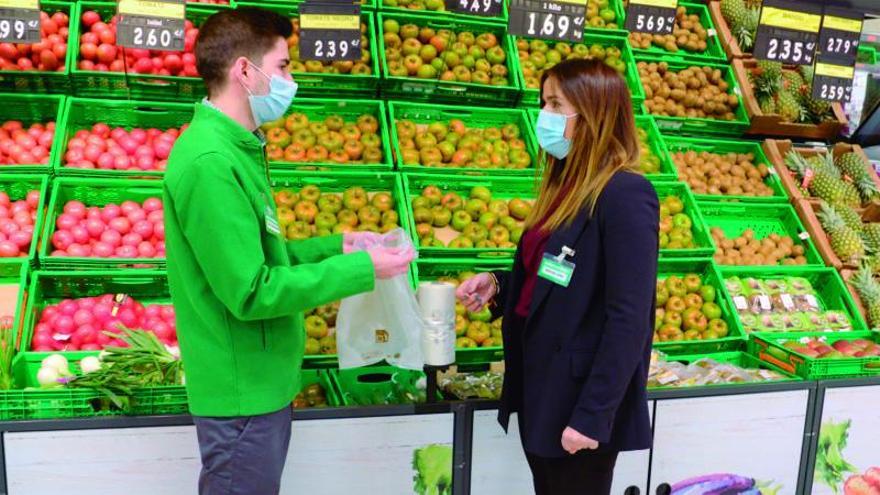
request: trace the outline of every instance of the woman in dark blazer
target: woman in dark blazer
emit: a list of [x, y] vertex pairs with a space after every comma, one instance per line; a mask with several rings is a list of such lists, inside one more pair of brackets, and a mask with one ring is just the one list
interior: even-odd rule
[[617, 452], [650, 448], [652, 439], [646, 392], [653, 329], [658, 252], [659, 208], [657, 196], [649, 182], [637, 173], [639, 146], [627, 83], [614, 71], [599, 61], [567, 60], [546, 71], [542, 83], [543, 107], [536, 127], [545, 167], [538, 197], [517, 250], [512, 272], [483, 273], [461, 284], [456, 295], [472, 311], [489, 304], [503, 319], [506, 373], [498, 420], [506, 431], [510, 414], [517, 412], [522, 443], [533, 475], [537, 495], [609, 494]]

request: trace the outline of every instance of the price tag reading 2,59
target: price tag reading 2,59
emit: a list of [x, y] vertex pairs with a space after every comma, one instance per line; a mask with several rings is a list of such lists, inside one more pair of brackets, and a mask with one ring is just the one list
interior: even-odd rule
[[586, 1], [578, 0], [556, 0], [552, 1], [530, 0], [511, 0], [509, 7], [509, 16], [508, 31], [513, 35], [544, 39], [579, 42], [582, 40], [586, 9]]
[[501, 15], [502, 11], [502, 6], [503, 0], [446, 0], [446, 9], [449, 11], [464, 14], [468, 14], [477, 16], [492, 17], [497, 17]]
[[834, 10], [827, 6], [820, 33], [819, 50], [821, 54], [820, 60], [831, 60], [846, 65], [855, 65], [864, 18], [863, 14], [850, 11]]
[[361, 28], [360, 5], [350, 4], [316, 4], [307, 2], [300, 6], [300, 58], [304, 60], [335, 61], [356, 61], [361, 59]]
[[838, 65], [824, 62], [816, 62], [813, 83], [813, 98], [834, 102], [839, 102], [844, 103], [849, 101], [852, 95], [853, 81], [855, 71], [853, 66]]
[[131, 48], [165, 51], [183, 51], [185, 42], [184, 30], [185, 18], [185, 5], [184, 0], [119, 0], [117, 10], [119, 16], [117, 26], [117, 44], [124, 47]]
[[802, 0], [795, 1], [787, 0], [765, 0], [762, 7], [755, 43], [754, 52], [755, 58], [796, 65], [812, 65], [814, 60], [822, 18], [822, 7]]
[[41, 31], [40, 8], [39, 0], [0, 0], [0, 42], [22, 44], [31, 44], [41, 42]]
[[625, 27], [628, 31], [635, 32], [653, 34], [670, 34], [673, 32], [676, 14], [677, 4], [677, 0], [630, 0], [627, 7]]

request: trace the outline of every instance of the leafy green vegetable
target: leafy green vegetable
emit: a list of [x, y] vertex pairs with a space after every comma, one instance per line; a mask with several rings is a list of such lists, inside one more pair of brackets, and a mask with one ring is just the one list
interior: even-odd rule
[[847, 473], [856, 473], [858, 469], [843, 458], [843, 451], [846, 447], [848, 439], [848, 430], [852, 421], [848, 420], [838, 423], [829, 421], [822, 424], [819, 435], [815, 473], [815, 477], [833, 490], [835, 494], [839, 493]]
[[414, 490], [417, 495], [452, 495], [452, 447], [447, 445], [433, 444], [415, 450], [413, 456], [413, 467], [416, 472], [414, 479]]

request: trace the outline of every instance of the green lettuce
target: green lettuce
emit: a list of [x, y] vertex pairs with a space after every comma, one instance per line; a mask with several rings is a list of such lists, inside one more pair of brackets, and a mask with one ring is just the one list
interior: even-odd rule
[[414, 483], [414, 491], [416, 495], [452, 495], [452, 447], [447, 445], [432, 444], [415, 450], [413, 454]]

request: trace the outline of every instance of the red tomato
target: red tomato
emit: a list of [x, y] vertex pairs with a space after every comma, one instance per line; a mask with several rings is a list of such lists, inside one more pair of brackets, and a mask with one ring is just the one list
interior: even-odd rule
[[81, 58], [87, 60], [92, 61], [96, 60], [97, 56], [97, 51], [98, 47], [95, 43], [89, 42], [85, 42], [81, 44], [80, 49]]
[[88, 27], [92, 27], [101, 20], [100, 16], [97, 12], [93, 11], [87, 11], [82, 14], [81, 21], [84, 26]]

